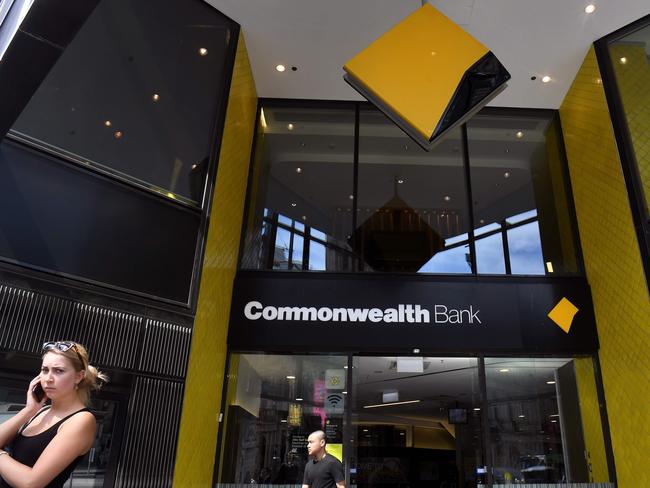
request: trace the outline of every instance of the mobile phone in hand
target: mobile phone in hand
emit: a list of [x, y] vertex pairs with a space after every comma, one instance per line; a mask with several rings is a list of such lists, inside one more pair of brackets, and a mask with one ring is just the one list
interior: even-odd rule
[[44, 399], [45, 395], [45, 393], [40, 382], [33, 387], [32, 392], [33, 395], [38, 402], [40, 402]]

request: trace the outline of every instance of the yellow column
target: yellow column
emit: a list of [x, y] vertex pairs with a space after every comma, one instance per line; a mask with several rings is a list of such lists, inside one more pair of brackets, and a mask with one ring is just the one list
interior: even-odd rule
[[257, 96], [243, 36], [240, 32], [231, 84], [224, 130], [222, 141], [204, 260], [186, 384], [174, 475], [174, 487], [211, 487], [214, 466], [219, 414], [227, 347], [227, 336], [233, 281], [236, 272], [247, 180], [257, 103]]
[[[591, 287], [601, 348], [599, 352], [619, 488], [635, 488], [650, 485], [650, 471], [646, 468], [650, 444], [650, 353], [650, 302], [627, 194], [602, 83], [594, 51], [590, 49], [560, 109], [561, 118], [588, 281]], [[589, 409], [596, 408], [593, 397]], [[583, 419], [591, 414], [583, 412]]]

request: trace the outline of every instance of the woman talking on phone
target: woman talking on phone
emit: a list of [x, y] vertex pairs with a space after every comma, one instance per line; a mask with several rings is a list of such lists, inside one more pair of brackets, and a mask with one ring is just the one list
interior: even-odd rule
[[[63, 486], [80, 460], [91, 449], [95, 437], [96, 425], [95, 417], [87, 408], [90, 392], [99, 388], [105, 377], [89, 364], [88, 355], [84, 347], [73, 342], [48, 342], [43, 345], [41, 373], [29, 383], [25, 407], [13, 417], [0, 425], [0, 487], [58, 488]], [[51, 405], [45, 406], [49, 398]]]

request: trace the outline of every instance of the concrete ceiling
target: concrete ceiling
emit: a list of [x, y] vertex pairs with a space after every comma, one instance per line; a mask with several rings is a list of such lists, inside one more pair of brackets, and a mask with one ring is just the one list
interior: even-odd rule
[[[205, 0], [242, 26], [259, 97], [337, 100], [362, 100], [360, 96], [342, 80], [343, 64], [391, 27], [422, 5], [420, 0]], [[430, 3], [452, 19], [494, 52], [513, 76], [506, 90], [489, 104], [502, 107], [559, 108], [592, 42], [650, 13], [650, 2], [646, 0], [450, 0], [431, 0]], [[593, 2], [597, 8], [593, 14], [585, 14], [584, 7]], [[552, 82], [543, 84], [540, 80], [543, 75], [552, 76]], [[275, 70], [277, 63], [288, 67], [283, 74]]]

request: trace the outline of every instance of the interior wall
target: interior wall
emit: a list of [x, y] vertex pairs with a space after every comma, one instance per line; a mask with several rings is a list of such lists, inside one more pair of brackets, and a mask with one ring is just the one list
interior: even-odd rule
[[211, 486], [214, 466], [219, 414], [227, 348], [226, 344], [233, 282], [237, 265], [247, 180], [257, 103], [257, 96], [243, 35], [240, 31], [230, 90], [220, 154], [201, 278], [199, 295], [187, 376], [174, 476], [174, 486]]
[[[645, 468], [650, 447], [650, 418], [647, 414], [650, 391], [650, 354], [650, 302], [627, 194], [595, 52], [592, 48], [587, 55], [560, 109], [563, 130], [587, 276], [592, 292], [601, 348], [599, 352], [619, 488], [632, 488], [650, 485], [650, 472]], [[583, 418], [595, 413], [583, 411]]]

